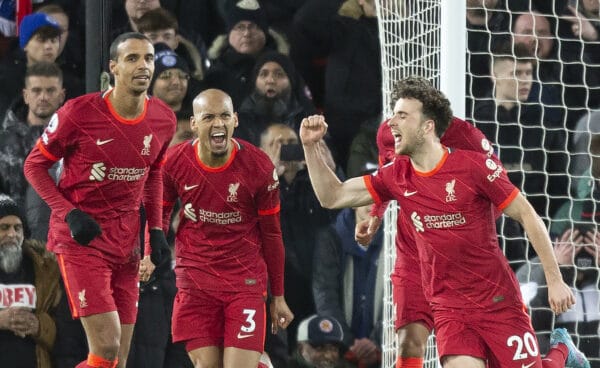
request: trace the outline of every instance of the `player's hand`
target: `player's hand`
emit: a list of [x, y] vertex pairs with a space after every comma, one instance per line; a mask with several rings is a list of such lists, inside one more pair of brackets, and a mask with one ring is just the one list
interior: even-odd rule
[[78, 243], [85, 246], [89, 244], [91, 241], [102, 233], [100, 226], [90, 215], [76, 208], [70, 211], [65, 218], [70, 230], [72, 238]]
[[382, 220], [376, 216], [373, 216], [368, 219], [363, 220], [357, 223], [355, 229], [355, 239], [359, 244], [363, 246], [367, 246], [371, 243], [374, 236], [381, 224]]
[[295, 317], [289, 308], [283, 296], [273, 296], [271, 302], [270, 308], [272, 333], [275, 334], [277, 333], [279, 327], [285, 330]]
[[306, 146], [315, 144], [319, 142], [325, 135], [327, 131], [327, 125], [325, 121], [324, 116], [320, 115], [313, 115], [303, 119], [300, 128], [300, 137], [302, 144]]
[[150, 278], [156, 267], [152, 262], [151, 259], [150, 255], [147, 255], [143, 257], [144, 258], [140, 261], [139, 270], [139, 275], [140, 281], [145, 282], [147, 282]]
[[575, 304], [575, 298], [572, 291], [569, 286], [564, 283], [561, 279], [548, 284], [548, 298], [549, 304], [554, 313], [558, 314], [566, 312], [569, 308]]
[[163, 230], [159, 229], [152, 229], [149, 231], [150, 237], [150, 244], [152, 251], [150, 257], [151, 261], [155, 266], [159, 266], [162, 262], [170, 258], [170, 254], [171, 252], [165, 236]]

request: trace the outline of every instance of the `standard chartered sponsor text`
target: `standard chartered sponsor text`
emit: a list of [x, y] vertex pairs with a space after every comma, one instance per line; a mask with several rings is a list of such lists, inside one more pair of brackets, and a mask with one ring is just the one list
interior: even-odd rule
[[212, 223], [224, 225], [229, 224], [238, 223], [242, 221], [242, 219], [240, 211], [228, 212], [215, 212], [202, 209], [199, 209], [197, 214], [198, 216], [198, 220], [207, 223]]
[[430, 215], [426, 215], [423, 217], [426, 227], [429, 228], [439, 229], [442, 228], [448, 228], [465, 224], [466, 220], [462, 214], [463, 213], [455, 213], [453, 214]]
[[124, 181], [136, 181], [141, 179], [145, 175], [147, 168], [126, 168], [114, 167], [109, 170], [108, 178], [109, 180]]

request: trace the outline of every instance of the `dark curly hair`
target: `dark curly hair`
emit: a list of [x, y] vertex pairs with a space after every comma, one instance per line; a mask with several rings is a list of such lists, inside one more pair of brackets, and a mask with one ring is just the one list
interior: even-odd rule
[[391, 97], [394, 105], [400, 98], [409, 98], [417, 100], [422, 103], [422, 114], [427, 119], [432, 119], [435, 123], [435, 130], [438, 137], [441, 137], [446, 130], [452, 119], [453, 113], [449, 101], [443, 93], [435, 88], [426, 78], [412, 76], [400, 80], [395, 83], [393, 88]]

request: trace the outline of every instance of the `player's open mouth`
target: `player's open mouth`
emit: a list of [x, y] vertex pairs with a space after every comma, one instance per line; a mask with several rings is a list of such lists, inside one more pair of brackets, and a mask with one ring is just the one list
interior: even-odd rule
[[225, 143], [226, 139], [226, 135], [225, 132], [217, 132], [211, 134], [210, 137], [212, 144], [216, 146], [221, 146]]

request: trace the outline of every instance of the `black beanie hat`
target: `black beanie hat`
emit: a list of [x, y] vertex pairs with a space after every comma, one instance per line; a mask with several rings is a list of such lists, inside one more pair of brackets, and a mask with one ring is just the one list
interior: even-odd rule
[[12, 198], [5, 194], [0, 193], [0, 219], [4, 217], [12, 215], [18, 217], [21, 221], [23, 225], [24, 233], [27, 236], [29, 236], [29, 232], [26, 221], [26, 218], [17, 204]]
[[188, 74], [190, 73], [189, 67], [186, 61], [165, 44], [163, 43], [154, 44], [155, 58], [155, 68], [149, 89], [151, 92], [155, 82], [159, 75], [166, 70], [170, 69], [175, 68], [179, 69]]
[[270, 62], [274, 62], [280, 65], [286, 74], [290, 81], [291, 89], [294, 90], [296, 86], [296, 79], [295, 81], [296, 73], [295, 68], [291, 60], [285, 55], [275, 51], [267, 51], [259, 56], [256, 61], [254, 66], [252, 83], [254, 83], [261, 69], [265, 63]]
[[263, 8], [261, 8], [257, 0], [227, 0], [225, 7], [225, 21], [228, 34], [235, 25], [242, 21], [249, 21], [255, 23], [267, 36], [268, 32], [268, 22], [266, 14]]

